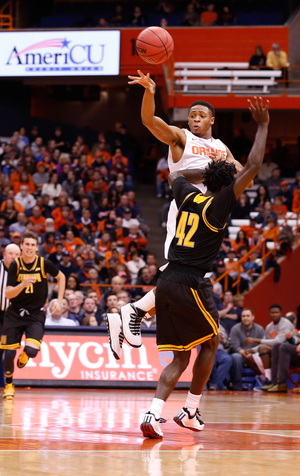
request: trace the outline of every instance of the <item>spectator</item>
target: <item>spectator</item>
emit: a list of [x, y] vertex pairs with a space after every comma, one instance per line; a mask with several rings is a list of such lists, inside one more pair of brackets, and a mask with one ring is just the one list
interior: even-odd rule
[[296, 184], [295, 188], [293, 192], [292, 209], [293, 212], [295, 213], [299, 212], [300, 206], [300, 172], [297, 172], [296, 175]]
[[284, 180], [284, 181], [281, 182], [280, 187], [280, 191], [277, 193], [282, 197], [283, 203], [283, 204], [287, 206], [288, 210], [290, 211], [292, 210], [292, 206], [293, 194], [290, 188], [289, 182]]
[[212, 3], [211, 3], [205, 8], [207, 9], [203, 11], [200, 16], [200, 22], [201, 26], [212, 26], [216, 24], [218, 19], [218, 15], [217, 14], [214, 10], [215, 9], [215, 5]]
[[220, 14], [219, 15], [218, 19], [218, 23], [223, 26], [229, 26], [233, 24], [233, 22], [234, 18], [232, 13], [230, 10], [229, 6], [225, 5], [224, 5]]
[[137, 227], [141, 226], [140, 225], [139, 221], [135, 218], [132, 217], [132, 212], [131, 208], [127, 207], [129, 208], [124, 208], [124, 212], [122, 222], [122, 227], [123, 227], [127, 233], [132, 225]]
[[250, 58], [249, 64], [249, 68], [252, 69], [256, 69], [254, 70], [260, 69], [266, 66], [266, 57], [265, 55], [262, 47], [258, 45], [258, 46], [255, 47], [254, 55]]
[[274, 199], [280, 190], [280, 188], [282, 180], [281, 175], [281, 171], [279, 167], [277, 167], [273, 169], [271, 177], [265, 181], [265, 185], [268, 189], [269, 195], [271, 199]]
[[269, 68], [276, 69], [283, 69], [287, 67], [288, 63], [287, 53], [284, 51], [280, 49], [280, 45], [277, 43], [273, 43], [272, 46], [272, 50], [270, 50], [267, 54], [266, 66]]
[[139, 275], [136, 281], [136, 285], [141, 285], [144, 287], [138, 289], [135, 294], [144, 295], [152, 289], [156, 284], [156, 280], [154, 279], [149, 271], [149, 268], [146, 266], [140, 270]]
[[266, 154], [264, 160], [264, 161], [260, 170], [258, 173], [257, 178], [260, 183], [264, 182], [272, 176], [272, 173], [275, 168], [277, 168], [277, 164], [276, 163], [272, 161], [272, 157], [271, 154]]
[[45, 321], [45, 326], [76, 326], [76, 322], [73, 320], [63, 317], [62, 312], [57, 313], [53, 313], [52, 311], [57, 301], [57, 299], [52, 299], [49, 304], [49, 312], [50, 316], [47, 317]]
[[267, 225], [267, 221], [270, 217], [275, 219], [275, 222], [277, 222], [277, 216], [275, 212], [273, 210], [273, 206], [271, 201], [267, 200], [264, 204], [263, 209], [263, 211], [258, 214], [256, 218], [256, 222], [261, 225], [262, 229], [263, 228]]
[[263, 232], [263, 237], [264, 237], [266, 241], [275, 242], [276, 244], [279, 233], [279, 229], [276, 225], [276, 219], [272, 217], [268, 217], [267, 220], [267, 224]]
[[252, 206], [252, 207], [254, 210], [255, 211], [262, 212], [265, 202], [270, 200], [268, 189], [265, 185], [261, 184], [258, 188], [256, 196], [254, 199]]
[[114, 12], [112, 15], [109, 19], [109, 23], [113, 26], [121, 27], [126, 25], [127, 21], [126, 22], [126, 18], [123, 12], [123, 7], [121, 4], [117, 4], [116, 6], [115, 4]]
[[274, 199], [273, 209], [279, 219], [280, 219], [284, 218], [287, 213], [288, 210], [286, 205], [284, 204], [283, 203], [283, 198], [281, 195], [277, 195]]
[[294, 332], [294, 325], [287, 319], [281, 316], [282, 312], [282, 307], [278, 304], [272, 304], [269, 308], [269, 310], [271, 321], [266, 327], [264, 337], [247, 336], [245, 339], [245, 345], [259, 344], [256, 347], [252, 348], [253, 358], [261, 372], [269, 382], [267, 385], [271, 382], [271, 355], [272, 349], [275, 344], [284, 342], [286, 339], [285, 334], [289, 331]]
[[18, 213], [17, 206], [16, 208], [16, 203], [11, 198], [7, 198], [7, 200], [1, 205], [5, 205], [1, 208], [1, 215], [5, 220], [6, 226], [10, 226], [14, 223], [15, 223]]
[[[63, 251], [61, 254], [61, 258], [59, 264], [57, 264], [57, 268], [65, 274], [65, 275], [67, 279], [69, 277], [71, 273], [76, 273], [77, 269], [75, 265], [71, 262], [71, 256], [69, 251]], [[50, 254], [49, 259], [51, 259], [50, 256], [51, 256]], [[56, 253], [54, 254], [57, 254], [57, 250]]]
[[44, 183], [41, 191], [42, 195], [46, 194], [50, 196], [53, 205], [53, 199], [58, 198], [62, 190], [62, 185], [58, 183], [58, 176], [56, 172], [52, 171], [49, 178], [49, 183]]
[[36, 200], [33, 195], [29, 193], [29, 187], [26, 185], [21, 185], [20, 190], [16, 195], [15, 197], [15, 201], [19, 203], [23, 208], [26, 212], [27, 211], [33, 208], [36, 203]]
[[[53, 262], [56, 266], [57, 265], [62, 261], [63, 252], [64, 252], [62, 243], [57, 241], [55, 244], [55, 249], [51, 252], [49, 256], [49, 260]], [[67, 260], [65, 260], [65, 263], [67, 263]]]
[[232, 357], [232, 390], [236, 390], [238, 391], [243, 389], [243, 368], [244, 366], [252, 368], [258, 375], [260, 373], [249, 350], [256, 346], [254, 343], [246, 343], [245, 339], [250, 336], [253, 337], [264, 338], [264, 329], [259, 325], [254, 322], [255, 317], [253, 311], [248, 308], [244, 308], [241, 315], [241, 322], [232, 327], [230, 334], [230, 338]]
[[45, 223], [46, 219], [45, 218], [42, 214], [41, 210], [39, 206], [34, 206], [32, 210], [32, 216], [29, 217], [29, 221], [31, 222], [33, 226], [33, 230], [37, 235], [41, 236], [45, 231]]
[[139, 252], [137, 250], [130, 253], [130, 259], [126, 264], [126, 266], [130, 274], [131, 278], [131, 284], [135, 285], [137, 280], [139, 271], [144, 267], [146, 266], [146, 264], [144, 260], [139, 256]]
[[83, 318], [82, 324], [83, 326], [98, 327], [99, 325], [95, 315], [91, 315]]
[[52, 250], [55, 246], [55, 234], [52, 232], [46, 232], [45, 236], [44, 237], [44, 242], [39, 248], [39, 254], [45, 258], [48, 258]]
[[76, 290], [80, 290], [80, 283], [78, 277], [79, 276], [75, 273], [71, 273], [68, 277], [66, 281], [66, 289], [71, 289], [74, 293]]
[[249, 243], [244, 230], [240, 229], [237, 233], [236, 239], [232, 242], [232, 247], [238, 254], [240, 246], [246, 246], [248, 250], [249, 248]]
[[124, 243], [126, 251], [128, 251], [129, 245], [132, 241], [136, 243], [138, 250], [141, 252], [145, 251], [145, 247], [146, 247], [148, 241], [144, 236], [140, 229], [136, 225], [132, 225], [129, 229], [129, 234], [124, 239]]
[[219, 343], [218, 348], [216, 354], [214, 365], [210, 376], [209, 383], [209, 390], [225, 390], [230, 381], [230, 371], [232, 364], [232, 358], [228, 352], [230, 344], [227, 333], [224, 327], [221, 324], [219, 327]]
[[236, 219], [244, 219], [249, 218], [251, 209], [251, 204], [248, 196], [245, 192], [244, 194], [243, 192], [237, 201], [237, 204], [233, 210], [231, 216], [231, 218]]
[[23, 212], [19, 212], [17, 215], [17, 221], [13, 223], [9, 226], [9, 231], [11, 235], [16, 232], [21, 234], [19, 235], [22, 235], [25, 230], [26, 226], [27, 220], [26, 214]]
[[225, 329], [229, 336], [231, 330], [234, 325], [240, 322], [239, 313], [238, 307], [234, 305], [233, 300], [233, 295], [231, 291], [225, 291], [224, 293], [223, 302], [217, 306], [219, 313], [220, 320], [222, 325]]
[[[95, 302], [93, 298], [87, 296], [83, 303], [82, 308], [83, 309], [85, 314], [84, 319], [86, 318], [95, 317], [95, 313], [97, 313], [97, 306], [95, 306]], [[82, 325], [88, 325], [86, 324], [82, 323], [84, 324]], [[98, 321], [97, 324], [98, 326]]]
[[132, 15], [130, 19], [130, 26], [137, 27], [143, 26], [141, 27], [143, 27], [147, 25], [147, 17], [142, 13], [141, 8], [140, 6], [136, 5], [134, 8], [133, 14]]
[[169, 169], [167, 159], [164, 155], [163, 157], [161, 157], [157, 164], [156, 169], [156, 182], [157, 198], [160, 198], [164, 196], [169, 194], [170, 188], [168, 182]]
[[45, 164], [43, 162], [39, 162], [37, 165], [37, 172], [33, 174], [32, 178], [37, 192], [40, 193], [44, 184], [48, 184], [49, 178], [49, 174], [46, 170]]
[[200, 22], [200, 18], [198, 13], [195, 11], [195, 7], [193, 3], [189, 3], [186, 8], [186, 12], [183, 17], [181, 23], [182, 26], [198, 26]]
[[68, 319], [72, 320], [76, 323], [82, 324], [82, 321], [85, 316], [85, 314], [84, 310], [80, 307], [78, 298], [75, 294], [74, 292], [70, 294], [69, 294], [68, 298], [69, 306]]

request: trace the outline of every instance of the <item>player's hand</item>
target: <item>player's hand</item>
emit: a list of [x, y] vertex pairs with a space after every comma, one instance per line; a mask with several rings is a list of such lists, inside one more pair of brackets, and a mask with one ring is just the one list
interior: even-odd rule
[[146, 75], [139, 70], [137, 70], [139, 76], [133, 76], [129, 75], [128, 78], [132, 80], [127, 83], [130, 84], [138, 84], [142, 85], [145, 89], [149, 89], [149, 91], [153, 94], [155, 93], [156, 85], [156, 84], [150, 77], [150, 73], [147, 73]]
[[61, 303], [60, 303], [57, 301], [56, 301], [53, 306], [52, 311], [51, 309], [51, 314], [60, 314], [61, 312]]
[[223, 156], [216, 153], [212, 151], [208, 155], [208, 157], [214, 161], [226, 160]]
[[269, 105], [269, 100], [266, 101], [266, 105], [264, 106], [263, 104], [262, 97], [256, 98], [258, 97], [253, 97], [254, 105], [252, 104], [251, 100], [248, 100], [249, 108], [250, 111], [253, 119], [259, 124], [263, 125], [264, 124], [268, 124], [269, 122], [269, 111], [268, 113]]
[[27, 276], [22, 283], [24, 288], [25, 288], [35, 283], [36, 282], [36, 278], [33, 276]]

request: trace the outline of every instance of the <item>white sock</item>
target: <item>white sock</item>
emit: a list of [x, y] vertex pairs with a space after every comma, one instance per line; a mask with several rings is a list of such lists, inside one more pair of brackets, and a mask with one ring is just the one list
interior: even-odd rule
[[161, 416], [164, 404], [165, 404], [165, 401], [161, 399], [157, 398], [153, 398], [149, 411], [155, 415], [156, 419], [159, 419]]
[[196, 409], [200, 407], [200, 400], [202, 396], [202, 394], [200, 395], [195, 395], [189, 392], [186, 399], [185, 406], [193, 417], [194, 413], [195, 415]]
[[269, 381], [273, 380], [272, 379], [271, 370], [269, 367], [269, 369], [265, 369], [265, 378]]
[[146, 312], [150, 311], [154, 306], [155, 308], [155, 295], [153, 290], [151, 290], [144, 296], [140, 299], [138, 301], [134, 302], [134, 306], [135, 306], [142, 310]]

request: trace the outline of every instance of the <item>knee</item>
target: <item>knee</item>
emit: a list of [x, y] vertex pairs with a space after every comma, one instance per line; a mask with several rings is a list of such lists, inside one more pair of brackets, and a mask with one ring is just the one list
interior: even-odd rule
[[35, 358], [39, 350], [39, 349], [31, 347], [26, 345], [24, 349], [24, 350], [28, 357], [33, 358]]

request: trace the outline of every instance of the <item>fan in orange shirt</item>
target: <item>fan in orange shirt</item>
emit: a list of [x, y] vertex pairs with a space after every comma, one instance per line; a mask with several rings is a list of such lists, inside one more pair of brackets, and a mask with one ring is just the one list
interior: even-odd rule
[[39, 235], [40, 237], [45, 231], [45, 223], [46, 219], [42, 214], [41, 210], [39, 206], [34, 206], [32, 210], [32, 216], [29, 217], [29, 221], [33, 224], [33, 231]]
[[284, 218], [287, 213], [288, 210], [286, 205], [283, 204], [283, 200], [282, 196], [279, 195], [274, 198], [273, 211], [276, 213], [278, 218]]
[[109, 233], [108, 232], [104, 232], [102, 235], [102, 237], [98, 240], [97, 247], [97, 252], [103, 255], [105, 254], [105, 252], [109, 250], [111, 245], [111, 238]]
[[23, 185], [27, 185], [29, 188], [29, 192], [30, 194], [34, 194], [35, 192], [35, 187], [31, 174], [27, 173], [25, 170], [21, 172], [19, 180], [13, 183], [13, 188], [15, 195], [20, 191], [20, 187]]
[[72, 230], [68, 230], [66, 233], [65, 244], [65, 250], [69, 252], [71, 256], [74, 256], [76, 250], [76, 246], [80, 245], [84, 247], [84, 243], [80, 238], [76, 237], [75, 236]]
[[263, 236], [266, 240], [276, 242], [280, 231], [279, 232], [279, 227], [276, 226], [276, 221], [273, 217], [269, 217], [267, 220], [267, 226], [264, 230], [263, 232]]
[[206, 10], [202, 12], [200, 16], [200, 20], [201, 26], [209, 26], [213, 25], [217, 22], [218, 16], [216, 12], [214, 11], [215, 5], [212, 3], [208, 5]]

